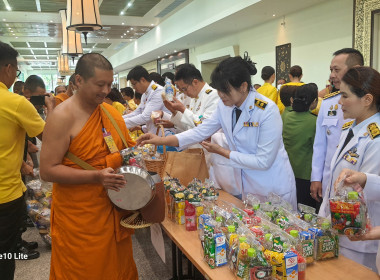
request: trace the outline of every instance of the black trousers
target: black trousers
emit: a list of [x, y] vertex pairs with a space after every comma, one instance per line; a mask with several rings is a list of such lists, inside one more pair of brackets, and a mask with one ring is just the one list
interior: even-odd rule
[[14, 253], [16, 252], [17, 244], [21, 238], [21, 233], [20, 229], [24, 224], [24, 218], [26, 207], [24, 196], [22, 196], [15, 200], [0, 205], [0, 275], [2, 280], [14, 280], [15, 264]]
[[317, 201], [312, 198], [310, 194], [310, 187], [311, 183], [310, 180], [306, 180], [297, 178], [295, 178], [296, 182], [297, 202], [302, 204], [310, 206], [316, 208], [317, 204]]

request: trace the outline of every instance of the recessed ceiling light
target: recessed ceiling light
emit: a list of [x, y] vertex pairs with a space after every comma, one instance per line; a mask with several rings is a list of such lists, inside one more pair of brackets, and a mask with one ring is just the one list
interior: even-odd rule
[[275, 14], [273, 14], [273, 17], [275, 17]]
[[123, 36], [120, 37], [123, 38]]
[[127, 5], [128, 7], [132, 6], [132, 3], [130, 1]]
[[124, 37], [125, 36], [128, 34], [124, 33]]
[[7, 28], [10, 30], [11, 30], [11, 27]]
[[9, 24], [6, 24], [6, 26], [9, 26]]
[[160, 58], [160, 56], [157, 57]]
[[9, 31], [12, 33], [15, 31], [11, 30]]
[[131, 31], [127, 30], [127, 34], [128, 33]]
[[6, 21], [6, 19], [3, 19], [3, 21]]
[[36, 25], [36, 27], [39, 27], [39, 25]]
[[133, 27], [129, 28], [132, 30], [133, 30]]
[[50, 20], [51, 23], [53, 23], [53, 20]]
[[15, 35], [13, 32], [12, 35]]
[[14, 37], [17, 39], [18, 39], [18, 37]]
[[12, 11], [12, 8], [8, 5], [7, 4], [6, 8], [8, 11]]
[[154, 26], [154, 24], [151, 24], [151, 26]]
[[124, 15], [124, 11], [122, 11], [121, 10], [120, 15]]
[[177, 52], [175, 49], [174, 52]]
[[126, 23], [122, 22], [122, 26], [123, 25]]
[[167, 56], [168, 54], [169, 53], [164, 54]]
[[94, 49], [95, 47], [96, 46], [91, 47]]
[[107, 41], [109, 41], [109, 38], [107, 38]]

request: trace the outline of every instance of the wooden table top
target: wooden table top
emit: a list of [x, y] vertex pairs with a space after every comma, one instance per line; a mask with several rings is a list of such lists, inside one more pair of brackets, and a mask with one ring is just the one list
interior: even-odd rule
[[[197, 231], [190, 232], [186, 230], [184, 225], [179, 225], [166, 218], [162, 224], [163, 228], [167, 234], [175, 243], [187, 257], [197, 268], [202, 273], [206, 279], [215, 279], [219, 280], [224, 279], [233, 279], [233, 274], [227, 266], [211, 269], [206, 262], [203, 261], [203, 252]], [[365, 267], [353, 261], [342, 256], [336, 259], [315, 262], [307, 267], [306, 272], [306, 278], [309, 280], [322, 280], [329, 279], [338, 280], [379, 279], [376, 273]], [[219, 191], [220, 195], [218, 199], [233, 203], [239, 207], [243, 207], [242, 201], [223, 191]]]

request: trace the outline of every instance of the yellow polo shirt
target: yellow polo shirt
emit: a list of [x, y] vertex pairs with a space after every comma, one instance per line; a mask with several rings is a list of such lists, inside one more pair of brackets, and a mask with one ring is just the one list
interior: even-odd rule
[[257, 89], [258, 92], [263, 95], [270, 99], [275, 103], [277, 104], [278, 95], [277, 88], [272, 85], [268, 83], [264, 83], [261, 87]]
[[0, 204], [9, 202], [21, 197], [26, 188], [22, 181], [20, 170], [22, 164], [26, 133], [32, 138], [42, 133], [45, 123], [41, 118], [34, 107], [25, 97], [9, 92], [8, 88], [4, 84], [0, 82], [0, 126], [1, 130], [0, 137]]
[[112, 106], [118, 110], [121, 115], [123, 115], [123, 114], [125, 110], [126, 109], [124, 105], [119, 102], [116, 101], [112, 103]]

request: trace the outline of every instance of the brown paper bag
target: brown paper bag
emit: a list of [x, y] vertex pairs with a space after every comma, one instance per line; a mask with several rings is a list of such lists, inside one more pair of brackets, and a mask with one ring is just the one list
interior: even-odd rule
[[181, 183], [186, 186], [195, 178], [197, 178], [203, 181], [209, 177], [208, 169], [206, 164], [205, 155], [203, 149], [198, 148], [196, 149], [189, 149], [182, 152], [167, 152], [167, 159], [165, 165], [163, 176], [164, 177], [168, 175], [175, 178], [178, 178]]

